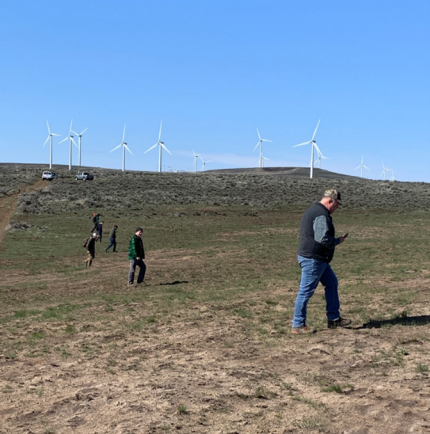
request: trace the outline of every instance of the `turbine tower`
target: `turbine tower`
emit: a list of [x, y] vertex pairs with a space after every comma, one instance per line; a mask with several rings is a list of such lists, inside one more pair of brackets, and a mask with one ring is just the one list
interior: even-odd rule
[[69, 170], [71, 170], [72, 164], [72, 142], [77, 148], [77, 146], [74, 140], [73, 139], [74, 136], [72, 134], [72, 124], [73, 120], [72, 118], [69, 131], [69, 135], [66, 138], [59, 142], [60, 143], [64, 142], [65, 140], [69, 139]]
[[79, 137], [79, 143], [78, 147], [79, 151], [78, 165], [81, 166], [81, 138], [83, 134], [88, 128], [87, 126], [80, 134], [79, 134], [73, 131], [71, 131]]
[[200, 154], [196, 154], [194, 150], [193, 149], [194, 159], [195, 172], [197, 172], [197, 161], [200, 156]]
[[116, 147], [109, 152], [112, 152], [122, 146], [123, 147], [123, 151], [122, 168], [123, 173], [125, 170], [125, 149], [127, 149], [130, 154], [133, 155], [129, 148], [128, 147], [126, 142], [124, 141], [125, 137], [126, 124], [125, 123], [123, 134], [122, 142]]
[[311, 158], [310, 175], [310, 179], [314, 178], [313, 177], [314, 159], [314, 147], [317, 147], [316, 143], [315, 138], [316, 133], [319, 126], [320, 120], [319, 120], [316, 128], [313, 135], [311, 140], [297, 145], [292, 146], [295, 147], [302, 146], [304, 145], [311, 144]]
[[257, 132], [259, 139], [259, 140], [253, 151], [259, 146], [260, 146], [259, 166], [260, 168], [264, 166], [263, 158], [264, 159], [262, 152], [262, 142], [272, 142], [271, 140], [263, 139], [262, 139], [260, 135], [257, 127]]
[[204, 161], [201, 157], [200, 155], [200, 158], [203, 164], [202, 169], [202, 171], [205, 171], [205, 165], [208, 163], [212, 161], [208, 160], [210, 161]]
[[171, 155], [172, 155], [170, 151], [165, 147], [164, 142], [161, 142], [161, 135], [162, 125], [162, 121], [161, 119], [160, 126], [158, 142], [147, 150], [147, 151], [144, 152], [144, 154], [148, 152], [158, 146], [159, 146], [159, 161], [158, 172], [161, 172], [162, 170], [162, 148], [163, 148]]
[[53, 133], [51, 133], [49, 126], [48, 120], [46, 120], [47, 124], [48, 132], [48, 136], [43, 146], [44, 148], [49, 139], [50, 141], [50, 159], [49, 168], [52, 169], [52, 151], [53, 147], [52, 136], [60, 136], [60, 135]]
[[361, 161], [361, 162], [362, 163], [353, 170], [358, 170], [356, 169], [361, 168], [361, 178], [363, 178], [363, 168], [368, 169], [366, 170], [371, 170], [368, 167], [363, 164], [363, 155]]

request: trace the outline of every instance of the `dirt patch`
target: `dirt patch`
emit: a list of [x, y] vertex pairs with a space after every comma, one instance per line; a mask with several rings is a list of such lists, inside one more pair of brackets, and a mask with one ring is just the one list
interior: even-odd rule
[[[430, 430], [429, 406], [430, 384], [427, 364], [430, 347], [428, 337], [429, 324], [375, 328], [364, 328], [329, 330], [323, 328], [314, 335], [294, 336], [289, 333], [289, 312], [295, 289], [279, 282], [270, 283], [270, 291], [257, 291], [227, 303], [193, 301], [192, 291], [205, 283], [193, 284], [197, 274], [204, 272], [203, 251], [163, 249], [152, 253], [147, 265], [151, 270], [146, 287], [128, 290], [123, 283], [116, 290], [127, 298], [112, 304], [95, 303], [87, 308], [84, 316], [71, 315], [64, 320], [40, 323], [33, 321], [8, 329], [6, 324], [0, 326], [1, 338], [22, 342], [41, 336], [30, 351], [16, 352], [15, 357], [0, 353], [0, 413], [3, 420], [0, 433], [167, 433], [318, 433], [424, 433]], [[39, 275], [38, 280], [48, 282], [42, 293], [45, 298], [55, 300], [62, 294], [74, 293], [81, 298], [90, 293], [101, 294], [106, 281], [115, 282], [118, 275], [125, 278], [127, 271], [126, 253], [97, 255], [93, 270], [85, 270], [87, 278], [82, 285], [75, 285], [63, 276]], [[162, 314], [160, 288], [168, 288], [175, 308]], [[172, 274], [182, 275], [182, 281], [170, 286], [161, 286], [174, 280], [162, 275], [167, 257]], [[404, 281], [405, 289], [421, 287], [425, 281]], [[13, 285], [16, 280], [3, 275], [6, 285]], [[21, 284], [32, 281], [33, 276], [21, 276]], [[251, 321], [271, 314], [267, 321]], [[189, 292], [188, 302], [179, 301]], [[143, 295], [132, 299], [137, 290]], [[30, 288], [27, 297], [36, 295]], [[111, 286], [110, 297], [115, 292]]]

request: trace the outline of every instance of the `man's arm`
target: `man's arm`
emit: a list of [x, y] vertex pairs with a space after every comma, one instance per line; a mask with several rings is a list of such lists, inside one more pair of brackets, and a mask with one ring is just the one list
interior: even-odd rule
[[340, 244], [341, 240], [340, 238], [336, 238], [330, 235], [329, 230], [329, 224], [328, 220], [326, 216], [318, 216], [314, 221], [313, 225], [314, 235], [314, 240], [321, 244], [327, 248], [332, 249], [336, 246]]

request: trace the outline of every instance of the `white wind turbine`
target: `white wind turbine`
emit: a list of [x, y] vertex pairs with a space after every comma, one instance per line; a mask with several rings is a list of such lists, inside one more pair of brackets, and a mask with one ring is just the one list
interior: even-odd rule
[[270, 161], [270, 159], [265, 157], [262, 157], [262, 161], [263, 159], [262, 163], [262, 167], [264, 167], [264, 160]]
[[368, 167], [363, 164], [363, 155], [361, 161], [361, 162], [362, 163], [353, 170], [358, 170], [356, 169], [361, 168], [361, 178], [363, 178], [363, 168], [368, 169], [366, 170], [371, 170]]
[[381, 176], [383, 175], [384, 177], [384, 181], [386, 178], [386, 172], [392, 170], [387, 168], [384, 165], [384, 163], [382, 163], [383, 168], [383, 172], [382, 170], [380, 177]]
[[128, 147], [126, 142], [124, 141], [125, 137], [126, 124], [125, 123], [123, 134], [122, 142], [116, 147], [109, 152], [112, 152], [122, 146], [123, 148], [122, 170], [124, 173], [125, 169], [125, 149], [132, 155], [133, 155], [129, 148]]
[[388, 169], [391, 170], [392, 174], [391, 178], [390, 176], [390, 181], [394, 181], [397, 179], [394, 177], [394, 173], [393, 169]]
[[69, 139], [69, 170], [71, 170], [72, 162], [72, 142], [77, 148], [77, 146], [74, 140], [73, 139], [74, 136], [72, 134], [72, 124], [73, 120], [72, 118], [69, 131], [69, 135], [66, 138], [59, 142], [60, 143], [64, 142], [65, 140]]
[[259, 139], [259, 140], [253, 151], [259, 146], [260, 146], [259, 166], [260, 168], [264, 166], [263, 158], [264, 159], [262, 152], [262, 142], [272, 142], [271, 140], [263, 139], [261, 137], [257, 127], [257, 132]]
[[170, 151], [165, 147], [164, 142], [161, 142], [161, 136], [162, 124], [162, 120], [160, 123], [160, 128], [158, 142], [143, 153], [146, 153], [158, 146], [159, 146], [159, 163], [158, 172], [161, 172], [162, 170], [162, 148], [163, 148], [171, 155], [172, 155]]
[[200, 159], [200, 154], [196, 154], [194, 150], [193, 149], [194, 159], [195, 172], [197, 172], [197, 161], [199, 157]]
[[302, 146], [304, 145], [311, 144], [311, 156], [310, 175], [310, 179], [314, 178], [313, 177], [314, 159], [314, 147], [317, 147], [316, 142], [314, 139], [320, 122], [320, 120], [319, 120], [311, 140], [297, 145], [292, 146], [295, 147]]
[[318, 168], [321, 168], [321, 160], [324, 159], [329, 159], [329, 158], [324, 156], [320, 150], [316, 143], [315, 142], [315, 146], [317, 153], [318, 157], [316, 161], [317, 164], [318, 162]]
[[203, 164], [202, 169], [203, 172], [205, 169], [205, 165], [210, 162], [212, 161], [208, 160], [210, 161], [204, 161], [201, 157], [200, 155], [200, 158]]
[[50, 141], [50, 159], [49, 168], [52, 169], [52, 144], [53, 146], [52, 140], [52, 136], [60, 136], [60, 135], [53, 133], [51, 133], [49, 126], [48, 120], [47, 120], [48, 136], [43, 146], [44, 147], [48, 141], [49, 139]]
[[81, 166], [81, 138], [83, 134], [88, 128], [87, 126], [80, 134], [79, 134], [74, 131], [71, 131], [79, 137], [79, 143], [78, 147], [79, 151], [78, 165]]

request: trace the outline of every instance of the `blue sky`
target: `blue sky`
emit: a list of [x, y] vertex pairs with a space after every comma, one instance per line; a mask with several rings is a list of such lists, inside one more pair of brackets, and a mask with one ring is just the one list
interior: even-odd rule
[[[396, 180], [430, 182], [430, 0], [202, 0], [112, 1], [108, 0], [40, 1], [3, 0], [0, 6], [0, 42], [2, 59], [0, 69], [0, 162], [49, 163], [49, 144], [42, 148], [47, 136], [46, 118], [52, 131], [62, 136], [54, 139], [53, 164], [68, 164], [68, 142], [59, 143], [68, 133], [71, 117], [74, 130], [79, 132], [89, 126], [82, 139], [82, 165], [121, 168], [122, 154], [120, 149], [110, 153], [121, 141], [125, 122], [127, 127], [125, 140], [134, 156], [126, 153], [126, 169], [157, 171], [159, 154], [156, 149], [144, 154], [158, 139], [159, 125], [163, 119], [162, 140], [173, 155], [163, 153], [163, 170], [193, 170], [193, 150], [209, 161], [205, 169], [254, 167], [258, 165], [257, 130], [273, 143], [264, 143], [263, 154], [267, 159], [265, 166], [309, 166], [311, 146], [291, 147], [311, 139], [319, 118], [321, 122], [316, 135], [317, 144], [327, 159], [322, 162], [323, 169], [359, 176], [358, 166], [364, 155], [365, 177], [381, 180], [382, 164], [393, 169]], [[74, 147], [73, 164], [77, 165], [77, 153]]]

